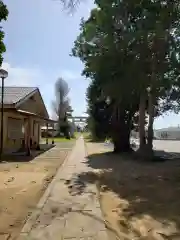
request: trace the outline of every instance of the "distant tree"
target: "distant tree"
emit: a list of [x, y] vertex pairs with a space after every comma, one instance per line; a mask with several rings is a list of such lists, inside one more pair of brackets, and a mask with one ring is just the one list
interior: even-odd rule
[[[0, 64], [1, 66], [3, 61], [3, 57], [2, 55], [6, 50], [6, 48], [3, 41], [4, 37], [4, 32], [1, 26], [0, 27]], [[3, 2], [4, 1], [0, 1], [0, 24], [3, 20], [7, 20], [8, 14], [8, 10], [6, 6]]]
[[69, 10], [67, 11], [71, 13], [74, 12], [74, 9], [75, 11], [77, 7], [81, 2], [83, 0], [60, 0], [58, 1], [62, 3], [65, 10]]
[[52, 102], [54, 113], [56, 114], [58, 121], [58, 123], [59, 135], [61, 131], [64, 132], [65, 135], [68, 136], [68, 126], [67, 115], [71, 108], [69, 101], [68, 95], [70, 88], [69, 90], [68, 83], [62, 78], [58, 78], [58, 79], [55, 84], [55, 93], [56, 99]]

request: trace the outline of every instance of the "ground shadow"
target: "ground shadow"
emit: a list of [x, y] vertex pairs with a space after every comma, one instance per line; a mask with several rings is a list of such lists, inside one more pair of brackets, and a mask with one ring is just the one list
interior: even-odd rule
[[[101, 192], [110, 191], [114, 193], [121, 199], [126, 202], [126, 204], [118, 206], [117, 212], [120, 212], [120, 218], [127, 219], [126, 224], [134, 219], [140, 219], [146, 216], [153, 219], [154, 222], [158, 222], [160, 228], [169, 229], [167, 235], [160, 232], [161, 238], [162, 239], [180, 239], [180, 165], [180, 161], [178, 160], [154, 163], [144, 161], [144, 163], [132, 160], [131, 155], [123, 155], [121, 156], [110, 153], [101, 153], [87, 156], [87, 159], [83, 162], [93, 169], [88, 172], [81, 172], [72, 182], [68, 182], [69, 186], [74, 189], [73, 194], [83, 194], [86, 190], [86, 185], [90, 183], [97, 183]], [[136, 236], [140, 239], [140, 233], [134, 229]], [[119, 227], [122, 228], [122, 222], [119, 220]], [[129, 226], [123, 226], [128, 232]], [[149, 239], [160, 239], [152, 237]], [[150, 238], [142, 238], [146, 240]], [[149, 231], [151, 231], [152, 225]]]
[[101, 139], [102, 140], [98, 139], [93, 139], [90, 137], [86, 137], [84, 138], [86, 142], [97, 143], [104, 143], [104, 138], [103, 140]]
[[180, 153], [178, 152], [172, 152], [161, 150], [154, 150], [155, 155], [163, 158], [167, 160], [175, 160], [180, 159]]
[[48, 144], [49, 145], [45, 144], [41, 144], [40, 146], [40, 150], [31, 150], [31, 152], [30, 157], [29, 155], [28, 157], [26, 152], [17, 152], [4, 154], [2, 157], [2, 161], [1, 159], [0, 164], [2, 163], [15, 162], [29, 162], [31, 161], [36, 157], [44, 153], [54, 147], [56, 145]]
[[88, 142], [97, 143], [104, 143], [104, 140], [97, 139], [99, 140], [93, 139], [89, 139]]

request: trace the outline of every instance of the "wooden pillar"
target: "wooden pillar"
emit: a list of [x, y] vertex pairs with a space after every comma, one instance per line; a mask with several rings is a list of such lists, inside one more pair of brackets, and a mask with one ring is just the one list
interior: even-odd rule
[[52, 130], [52, 144], [54, 144], [54, 123], [52, 123], [52, 127], [53, 125]]
[[31, 128], [30, 130], [31, 126], [30, 121], [32, 119], [26, 118], [25, 123], [25, 140], [26, 152], [27, 156], [30, 156], [31, 155], [30, 144], [30, 134]]
[[40, 122], [37, 122], [37, 129], [38, 133], [37, 138], [37, 145], [36, 150], [38, 150], [39, 152], [40, 148]]
[[37, 137], [38, 145], [40, 142], [40, 122], [37, 122], [37, 129], [38, 133]]
[[46, 144], [48, 144], [48, 123], [46, 123]]

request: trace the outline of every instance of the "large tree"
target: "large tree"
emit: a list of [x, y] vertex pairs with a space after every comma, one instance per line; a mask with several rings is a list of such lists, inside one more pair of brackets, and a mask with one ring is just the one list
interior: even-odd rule
[[[93, 10], [89, 19], [81, 22], [81, 32], [76, 41], [73, 51], [73, 55], [79, 57], [85, 65], [83, 73], [86, 76], [98, 82], [102, 89], [103, 95], [110, 98], [113, 104], [112, 121], [113, 128], [112, 135], [115, 145], [115, 149], [120, 150], [128, 148], [127, 141], [131, 127], [132, 120], [138, 109], [140, 122], [139, 127], [140, 131], [141, 147], [146, 144], [145, 133], [145, 114], [149, 113], [148, 142], [148, 148], [152, 151], [153, 125], [153, 121], [156, 114], [155, 109], [162, 107], [164, 102], [173, 98], [170, 102], [171, 109], [177, 97], [176, 93], [179, 88], [179, 20], [178, 22], [179, 14], [178, 1], [171, 2], [167, 1], [145, 1], [136, 0], [135, 2], [130, 0], [117, 2], [117, 1], [100, 0], [96, 2], [98, 8]], [[139, 109], [137, 107], [137, 102], [139, 102]]]
[[[156, 114], [155, 107], [156, 103], [162, 101], [162, 98], [166, 98], [167, 94], [163, 94], [168, 92], [168, 98], [172, 97], [171, 93], [173, 88], [177, 88], [179, 85], [179, 42], [179, 29], [180, 25], [179, 20], [180, 15], [179, 8], [179, 1], [143, 1], [138, 1], [138, 6], [134, 5], [135, 13], [134, 19], [136, 19], [135, 23], [135, 50], [142, 69], [140, 73], [144, 74], [141, 83], [140, 99], [141, 99], [139, 111], [140, 111], [140, 149], [147, 145], [144, 139], [144, 129], [145, 107], [145, 103], [148, 99], [148, 110], [147, 112], [149, 116], [148, 125], [148, 130], [147, 147], [144, 148], [146, 154], [152, 155], [153, 127], [154, 118]], [[138, 13], [138, 19], [136, 14], [136, 13]], [[172, 12], [172, 14], [168, 13]]]
[[[127, 151], [130, 149], [129, 138], [132, 125], [132, 120], [136, 111], [137, 111], [138, 96], [134, 90], [135, 85], [129, 81], [134, 73], [127, 70], [131, 63], [131, 54], [125, 51], [124, 46], [119, 43], [123, 43], [123, 41], [113, 34], [112, 21], [109, 16], [104, 15], [103, 11], [96, 9], [92, 11], [90, 18], [86, 22], [82, 22], [81, 29], [82, 30], [76, 42], [73, 51], [73, 55], [79, 57], [85, 64], [85, 68], [83, 72], [84, 75], [94, 80], [101, 88], [101, 93], [104, 99], [109, 97], [111, 101], [111, 109], [112, 113], [111, 120], [110, 133], [113, 139], [116, 152], [123, 151]], [[134, 102], [130, 101], [134, 95]], [[108, 34], [105, 32], [109, 30]]]

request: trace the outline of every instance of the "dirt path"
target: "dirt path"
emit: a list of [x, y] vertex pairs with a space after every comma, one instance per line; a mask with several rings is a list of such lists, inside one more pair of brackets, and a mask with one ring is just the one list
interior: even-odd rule
[[62, 164], [68, 153], [68, 150], [62, 150], [56, 147], [40, 155], [32, 160], [28, 162], [23, 161], [19, 162], [10, 162], [0, 163], [0, 229], [0, 240], [11, 239], [16, 239], [22, 227], [30, 214], [35, 207], [43, 193], [55, 174], [60, 165]]
[[19, 240], [35, 239], [38, 240], [86, 240], [107, 240], [107, 234], [99, 203], [99, 197], [95, 183], [86, 182], [89, 178], [88, 172], [92, 170], [86, 165], [86, 155], [83, 138], [81, 136], [76, 142], [76, 144], [71, 154], [67, 160], [59, 170], [53, 181], [53, 185], [48, 190], [48, 196], [45, 192], [45, 198], [41, 207], [38, 210], [40, 211], [35, 211], [30, 219], [23, 228]]
[[180, 240], [180, 160], [174, 160], [161, 163], [147, 163], [138, 162], [127, 157], [118, 156], [105, 152], [107, 151], [102, 144], [94, 143], [87, 143], [88, 159], [89, 159], [88, 163], [93, 169], [94, 181], [96, 181], [99, 188], [101, 205], [106, 222], [106, 226], [110, 229], [111, 238], [124, 240], [128, 239], [159, 240]]

